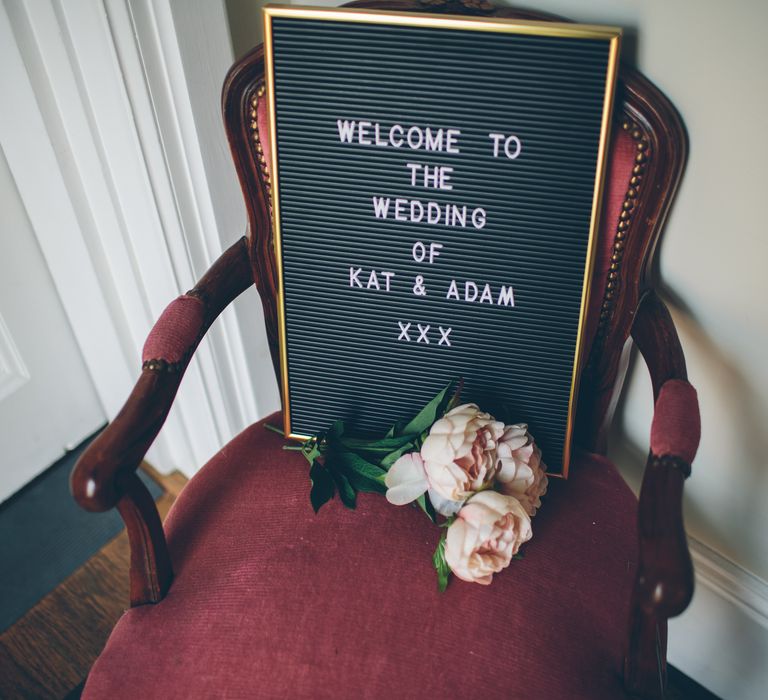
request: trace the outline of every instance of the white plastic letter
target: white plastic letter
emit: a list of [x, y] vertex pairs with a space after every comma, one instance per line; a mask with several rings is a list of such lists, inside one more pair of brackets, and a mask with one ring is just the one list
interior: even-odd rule
[[407, 221], [406, 215], [402, 213], [402, 207], [408, 205], [408, 200], [406, 199], [396, 198], [395, 201], [394, 218], [399, 221]]
[[[402, 147], [403, 143], [403, 138], [404, 130], [402, 126], [398, 124], [394, 124], [390, 129], [389, 136], [389, 140], [393, 147], [398, 148]], [[396, 140], [395, 136], [396, 131], [399, 135]]]
[[423, 167], [419, 164], [413, 163], [406, 163], [406, 167], [411, 170], [411, 186], [416, 186], [416, 180], [417, 172]]
[[497, 299], [497, 305], [515, 306], [513, 290], [512, 286], [507, 287], [507, 286], [502, 285], [499, 292]]
[[460, 152], [458, 141], [459, 136], [461, 135], [461, 131], [458, 129], [448, 129], [446, 133], [446, 152], [454, 154], [459, 154]]
[[390, 199], [386, 198], [373, 196], [372, 198], [373, 202], [373, 206], [376, 218], [380, 218], [384, 219], [387, 218], [390, 203]]
[[374, 124], [374, 142], [377, 147], [385, 147], [388, 145], [386, 140], [381, 139], [380, 132], [381, 128], [379, 123]]
[[430, 201], [427, 205], [427, 223], [431, 224], [435, 224], [439, 223], [441, 216], [441, 211], [438, 203]]
[[491, 138], [493, 142], [493, 156], [498, 158], [499, 154], [499, 145], [504, 138], [504, 134], [494, 133], [489, 133], [489, 138]]
[[[516, 159], [520, 154], [522, 146], [520, 141], [517, 136], [512, 135], [507, 138], [504, 145], [505, 153], [509, 159]], [[510, 144], [514, 145], [514, 150], [510, 153]]]
[[453, 190], [453, 185], [449, 183], [452, 174], [454, 169], [450, 166], [443, 166], [439, 169], [440, 173], [438, 188], [445, 190]]
[[356, 121], [341, 120], [337, 120], [337, 126], [341, 143], [351, 143], [353, 139], [356, 125]]
[[[408, 130], [407, 134], [407, 138], [408, 144], [412, 149], [417, 150], [422, 146], [424, 137], [423, 132], [420, 127], [416, 126], [411, 126]], [[418, 138], [418, 140], [414, 140], [413, 135], [415, 134]]]
[[425, 131], [425, 149], [428, 151], [442, 151], [443, 141], [443, 129], [438, 129], [434, 134], [428, 126]]
[[368, 135], [368, 129], [372, 126], [371, 122], [363, 121], [358, 122], [358, 140], [361, 145], [371, 145], [372, 141]]

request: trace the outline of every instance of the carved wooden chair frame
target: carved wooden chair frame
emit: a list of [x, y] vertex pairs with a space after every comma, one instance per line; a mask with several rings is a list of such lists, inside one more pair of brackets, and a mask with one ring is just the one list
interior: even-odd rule
[[[153, 499], [135, 472], [165, 421], [182, 378], [200, 339], [223, 309], [254, 282], [261, 297], [273, 361], [278, 377], [277, 280], [270, 218], [270, 174], [259, 139], [257, 112], [259, 101], [265, 99], [263, 50], [260, 45], [233, 66], [223, 86], [223, 110], [227, 133], [248, 210], [248, 234], [229, 248], [173, 310], [182, 301], [190, 309], [185, 317], [188, 339], [184, 352], [171, 357], [146, 357], [138, 381], [120, 413], [89, 447], [72, 473], [71, 486], [76, 501], [88, 511], [103, 511], [116, 507], [125, 521], [131, 546], [130, 582], [131, 606], [160, 602], [170, 587], [173, 573], [162, 525]], [[609, 270], [602, 297], [595, 340], [581, 381], [576, 436], [582, 448], [604, 453], [606, 429], [613, 415], [633, 340], [649, 367], [655, 398], [668, 379], [687, 380], [684, 356], [671, 317], [652, 286], [655, 247], [685, 164], [687, 141], [681, 118], [665, 96], [640, 73], [622, 64], [613, 117], [635, 142], [635, 161], [615, 234]], [[625, 684], [628, 690], [651, 697], [659, 696], [665, 676], [667, 618], [680, 614], [688, 605], [693, 592], [693, 572], [682, 519], [682, 487], [691, 467], [681, 455], [649, 453], [639, 502], [639, 559], [625, 658]], [[494, 7], [484, 0], [361, 0], [350, 5], [386, 9], [492, 15], [525, 19], [562, 19], [532, 11]], [[163, 336], [171, 306], [158, 321], [152, 334]]]

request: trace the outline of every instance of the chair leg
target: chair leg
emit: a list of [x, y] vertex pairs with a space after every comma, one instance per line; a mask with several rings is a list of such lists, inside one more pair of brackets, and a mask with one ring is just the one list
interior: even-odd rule
[[667, 620], [659, 618], [656, 614], [649, 612], [638, 605], [634, 605], [630, 626], [629, 648], [624, 662], [624, 680], [625, 688], [631, 695], [649, 700], [654, 700], [664, 698], [667, 680], [666, 665], [667, 639]]
[[136, 473], [132, 472], [128, 477], [124, 495], [116, 505], [126, 525], [131, 551], [130, 574], [130, 607], [160, 602], [169, 589], [173, 576], [172, 566], [159, 514], [151, 495]]

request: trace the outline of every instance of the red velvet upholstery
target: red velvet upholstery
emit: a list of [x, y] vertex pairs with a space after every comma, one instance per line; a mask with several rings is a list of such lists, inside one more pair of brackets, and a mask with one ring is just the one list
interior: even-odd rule
[[259, 141], [263, 150], [263, 154], [267, 164], [267, 169], [271, 169], [271, 141], [269, 135], [269, 120], [268, 103], [265, 95], [265, 97], [257, 102], [257, 127], [259, 135]]
[[169, 363], [179, 362], [189, 350], [195, 347], [200, 337], [204, 321], [204, 305], [199, 298], [183, 294], [168, 305], [151, 330], [145, 342], [142, 354], [142, 361], [155, 360], [163, 360]]
[[651, 431], [651, 450], [654, 455], [661, 456], [671, 455], [680, 458], [689, 464], [693, 461], [698, 448], [701, 430], [699, 409], [696, 390], [686, 381], [674, 379], [663, 384], [656, 401]]
[[620, 672], [630, 592], [636, 571], [636, 500], [613, 466], [601, 456], [577, 455], [569, 481], [553, 480], [545, 504], [534, 521], [534, 538], [524, 549], [524, 560], [516, 561], [488, 587], [453, 580], [445, 594], [438, 593], [431, 558], [439, 533], [415, 507], [391, 507], [381, 495], [362, 494], [355, 513], [333, 500], [315, 516], [309, 502], [308, 465], [299, 454], [282, 450], [283, 439], [257, 423], [232, 441], [186, 486], [165, 523], [177, 578], [162, 603], [131, 609], [121, 618], [87, 681], [84, 698], [189, 698], [193, 697], [270, 698], [460, 698], [611, 699], [622, 698]]
[[611, 141], [608, 166], [603, 196], [602, 213], [598, 234], [593, 275], [587, 315], [586, 338], [587, 354], [591, 347], [597, 327], [607, 280], [616, 233], [623, 202], [626, 196], [635, 162], [636, 148], [631, 136], [619, 126], [614, 126]]

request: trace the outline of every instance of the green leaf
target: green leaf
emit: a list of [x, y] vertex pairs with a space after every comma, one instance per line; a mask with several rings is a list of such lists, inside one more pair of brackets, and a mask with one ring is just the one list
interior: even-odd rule
[[517, 554], [513, 555], [512, 559], [515, 560], [520, 560], [524, 559], [524, 554], [523, 554], [519, 552]]
[[403, 429], [406, 423], [406, 422], [402, 420], [398, 420], [392, 425], [387, 433], [386, 432], [385, 438], [390, 438], [398, 436], [403, 435]]
[[341, 473], [332, 471], [331, 475], [336, 485], [341, 501], [347, 508], [354, 509], [356, 508], [356, 492], [345, 475]]
[[433, 423], [443, 415], [453, 395], [453, 390], [458, 380], [453, 380], [432, 399], [402, 430], [403, 434], [408, 435], [419, 434], [430, 428]]
[[452, 394], [452, 395], [445, 407], [444, 412], [448, 412], [459, 405], [461, 400], [461, 396], [464, 386], [464, 378], [460, 377], [457, 381], [456, 387]]
[[414, 441], [408, 441], [401, 447], [391, 452], [381, 459], [379, 463], [382, 469], [388, 471], [393, 464], [404, 454], [415, 451], [416, 447]]
[[334, 481], [331, 475], [325, 467], [317, 461], [313, 462], [309, 473], [311, 481], [310, 500], [315, 513], [329, 500], [333, 497], [335, 490]]
[[421, 510], [428, 516], [430, 520], [434, 523], [436, 522], [436, 514], [434, 508], [429, 500], [426, 495], [427, 494], [423, 494], [417, 498], [416, 502]]
[[402, 436], [384, 438], [376, 440], [354, 438], [343, 436], [337, 441], [347, 449], [359, 453], [365, 453], [380, 459], [391, 452], [400, 448], [412, 439], [413, 435], [400, 435]]
[[360, 491], [386, 493], [385, 477], [386, 471], [352, 452], [341, 449], [335, 448], [326, 456], [326, 465], [330, 465], [331, 469], [344, 474], [355, 489]]
[[438, 580], [438, 587], [441, 593], [446, 590], [451, 571], [445, 559], [445, 547], [447, 534], [447, 530], [442, 530], [439, 541], [433, 556], [433, 563], [437, 572]]

